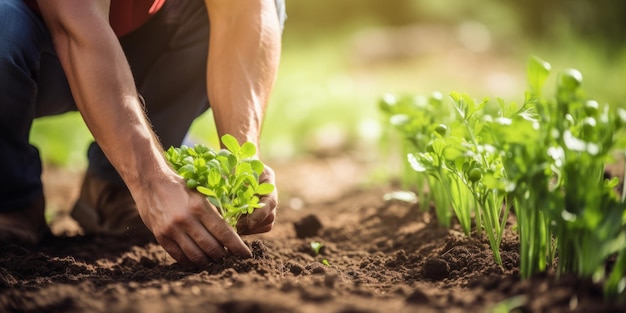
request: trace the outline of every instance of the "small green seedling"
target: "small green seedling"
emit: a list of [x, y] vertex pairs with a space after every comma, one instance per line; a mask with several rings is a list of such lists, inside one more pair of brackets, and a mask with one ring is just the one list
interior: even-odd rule
[[232, 135], [227, 135], [221, 137], [222, 142], [226, 148], [216, 151], [201, 144], [190, 147], [183, 145], [179, 148], [170, 147], [165, 154], [166, 158], [177, 173], [184, 178], [188, 187], [196, 190], [206, 196], [210, 203], [217, 207], [225, 220], [234, 228], [241, 215], [250, 214], [256, 209], [262, 207], [259, 197], [274, 192], [275, 186], [271, 183], [260, 183], [259, 179], [264, 170], [264, 164], [260, 161], [253, 158], [256, 154], [256, 146], [249, 141], [240, 146], [238, 142]]
[[313, 241], [310, 244], [310, 246], [315, 255], [317, 255], [319, 254], [321, 250], [324, 246], [321, 242]]

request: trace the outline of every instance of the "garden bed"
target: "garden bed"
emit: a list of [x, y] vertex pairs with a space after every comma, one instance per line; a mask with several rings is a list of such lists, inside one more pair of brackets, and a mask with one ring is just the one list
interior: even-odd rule
[[[518, 242], [509, 222], [501, 247], [503, 267], [494, 263], [488, 240], [477, 235], [465, 237], [457, 224], [450, 230], [439, 227], [433, 213], [420, 211], [418, 205], [383, 199], [384, 194], [395, 189], [389, 186], [363, 186], [364, 173], [357, 164], [345, 157], [310, 159], [275, 166], [282, 200], [275, 229], [267, 234], [245, 238], [254, 251], [254, 258], [246, 260], [230, 259], [203, 269], [184, 268], [172, 261], [158, 244], [133, 243], [132, 238], [61, 236], [49, 238], [36, 249], [10, 245], [0, 245], [0, 312], [327, 312], [508, 312], [507, 308], [518, 307], [520, 312], [624, 312], [626, 307], [604, 303], [601, 287], [589, 281], [568, 277], [557, 278], [549, 273], [522, 281], [519, 277]], [[52, 227], [57, 234], [75, 232], [74, 226], [65, 214], [70, 200], [75, 196], [79, 174], [49, 169], [46, 174], [48, 205], [57, 208], [60, 213]], [[310, 245], [314, 240], [324, 245], [317, 255]]]

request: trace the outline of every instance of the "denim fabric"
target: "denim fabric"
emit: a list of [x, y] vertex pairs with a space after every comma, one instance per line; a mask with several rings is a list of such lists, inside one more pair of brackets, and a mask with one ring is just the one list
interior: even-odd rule
[[[43, 21], [19, 0], [0, 0], [0, 174], [0, 210], [12, 210], [27, 207], [42, 193], [41, 177], [41, 165], [38, 150], [27, 142], [33, 118], [69, 112], [76, 109], [66, 78], [52, 45], [49, 33]], [[128, 59], [139, 93], [145, 98], [147, 115], [164, 147], [180, 145], [193, 120], [209, 108], [206, 90], [206, 61], [209, 24], [203, 0], [168, 0], [163, 8], [148, 23], [132, 33], [120, 38], [120, 42]], [[97, 176], [122, 183], [117, 173], [108, 161], [97, 144], [93, 142], [88, 149], [89, 171]], [[284, 0], [276, 0], [278, 13], [282, 26], [286, 18]]]
[[19, 209], [30, 206], [34, 200], [42, 194], [42, 188], [40, 179], [41, 169], [38, 150], [29, 144], [29, 133], [32, 122], [36, 115], [36, 97], [47, 70], [42, 71], [45, 66], [41, 63], [44, 55], [53, 53], [48, 33], [42, 21], [20, 0], [0, 0], [0, 178], [0, 209]]

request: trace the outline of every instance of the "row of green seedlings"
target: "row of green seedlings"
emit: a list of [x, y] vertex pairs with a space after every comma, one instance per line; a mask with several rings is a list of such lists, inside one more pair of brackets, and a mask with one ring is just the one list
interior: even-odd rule
[[454, 213], [465, 234], [471, 235], [473, 221], [478, 234], [486, 234], [496, 262], [501, 265], [500, 245], [509, 213], [513, 208], [520, 241], [520, 271], [523, 278], [545, 271], [556, 259], [558, 275], [569, 273], [603, 282], [607, 296], [626, 298], [626, 207], [623, 193], [616, 190], [620, 180], [605, 178], [606, 165], [615, 162], [615, 155], [625, 150], [626, 111], [587, 98], [581, 88], [582, 76], [578, 70], [570, 69], [559, 72], [556, 81], [556, 94], [547, 98], [541, 93], [552, 68], [549, 63], [534, 57], [529, 63], [527, 72], [529, 88], [521, 105], [498, 100], [494, 107], [487, 99], [477, 101], [465, 94], [451, 92], [452, 105], [446, 106], [440, 93], [428, 97], [386, 95], [379, 103], [389, 122], [404, 138], [403, 150], [407, 156], [408, 164], [417, 174], [404, 181], [412, 183], [422, 204], [433, 202], [439, 224], [449, 228]]

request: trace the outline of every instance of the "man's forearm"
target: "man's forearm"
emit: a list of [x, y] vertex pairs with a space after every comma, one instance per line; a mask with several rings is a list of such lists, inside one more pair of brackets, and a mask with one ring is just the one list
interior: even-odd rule
[[[120, 45], [112, 30], [108, 25], [108, 10], [103, 11], [91, 5], [67, 2], [52, 2], [42, 1], [42, 12], [51, 31], [56, 50], [65, 72], [78, 108], [94, 137], [127, 184], [131, 187], [141, 184], [140, 178], [166, 165], [161, 155], [162, 151], [150, 128], [138, 98], [131, 72]], [[59, 7], [63, 5], [76, 7], [67, 8]], [[70, 10], [82, 10], [75, 14]]]
[[280, 29], [274, 0], [206, 0], [207, 8], [211, 22], [210, 49], [208, 58], [207, 79], [209, 98], [213, 111], [217, 129], [220, 135], [228, 133], [234, 135], [240, 142], [249, 141], [258, 144], [259, 137], [266, 106], [276, 75], [280, 53]]

